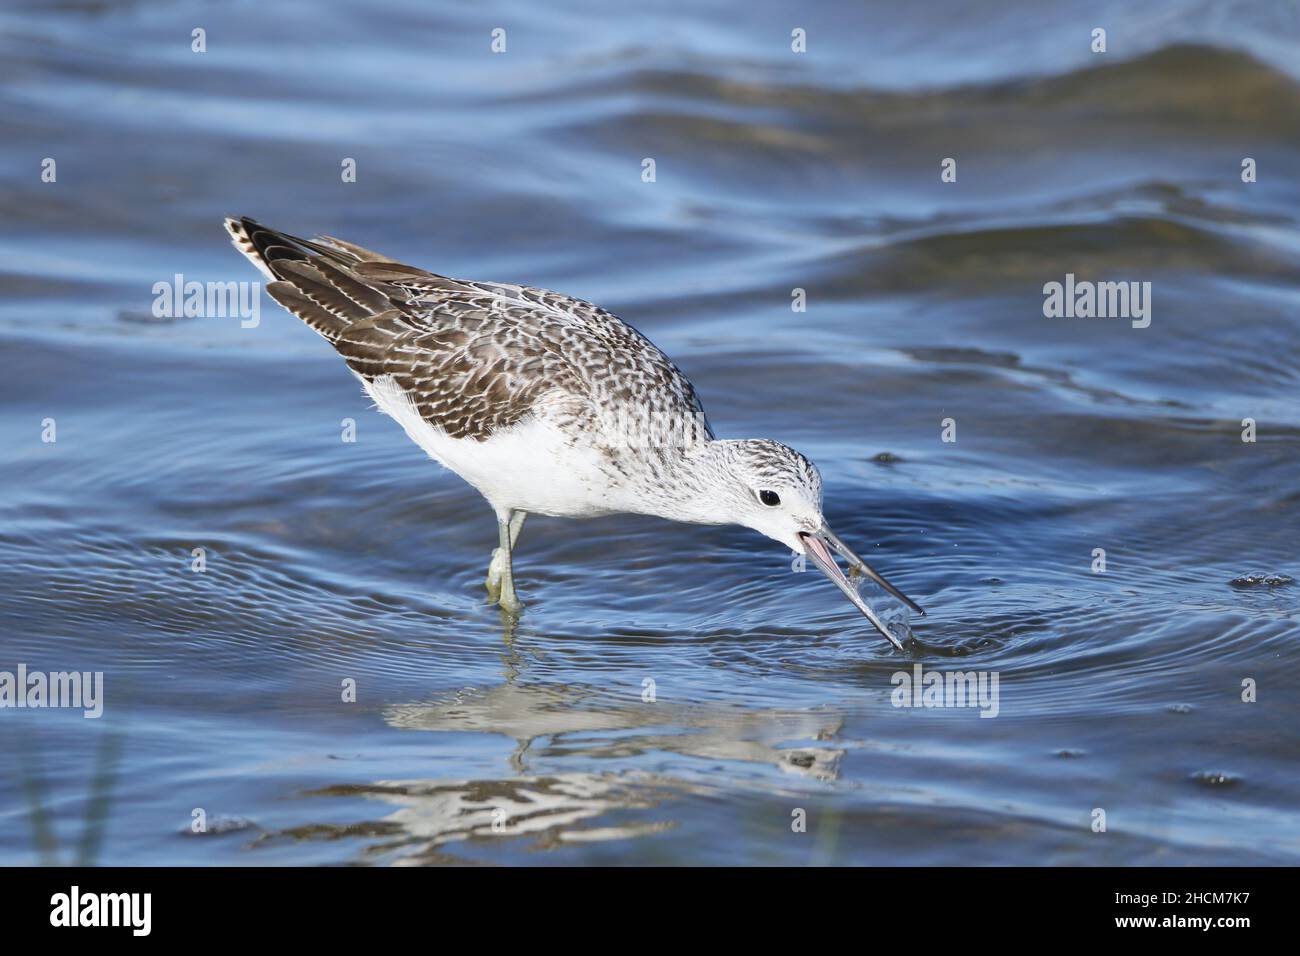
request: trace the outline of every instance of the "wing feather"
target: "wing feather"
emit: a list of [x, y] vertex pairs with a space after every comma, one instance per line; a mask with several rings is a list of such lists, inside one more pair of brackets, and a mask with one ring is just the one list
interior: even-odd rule
[[693, 386], [670, 360], [646, 338], [605, 309], [561, 293], [524, 286], [454, 279], [392, 261], [378, 253], [328, 236], [305, 241], [246, 219], [225, 221], [235, 246], [269, 276], [268, 294], [333, 344], [352, 370], [369, 382], [385, 374], [408, 394], [422, 418], [452, 437], [482, 440], [537, 413], [581, 427], [596, 440], [657, 440], [667, 427], [682, 427], [699, 437], [713, 437]]

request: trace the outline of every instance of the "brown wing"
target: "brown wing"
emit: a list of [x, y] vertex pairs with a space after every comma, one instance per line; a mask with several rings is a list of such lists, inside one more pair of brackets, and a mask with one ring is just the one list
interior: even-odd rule
[[611, 409], [635, 407], [646, 421], [687, 419], [706, 436], [712, 437], [691, 384], [654, 345], [614, 315], [587, 302], [545, 290], [512, 285], [456, 280], [387, 260], [379, 254], [337, 239], [301, 240], [246, 219], [226, 221], [236, 246], [276, 279], [266, 287], [273, 298], [332, 343], [354, 371], [368, 381], [387, 374], [412, 398], [421, 416], [453, 437], [482, 439], [541, 409], [558, 419], [584, 418], [594, 422]]

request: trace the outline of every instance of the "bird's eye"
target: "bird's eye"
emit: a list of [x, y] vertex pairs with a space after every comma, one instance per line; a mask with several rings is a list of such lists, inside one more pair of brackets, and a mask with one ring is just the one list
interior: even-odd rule
[[770, 490], [763, 490], [759, 492], [759, 500], [765, 505], [774, 507], [780, 504], [780, 499], [777, 493]]

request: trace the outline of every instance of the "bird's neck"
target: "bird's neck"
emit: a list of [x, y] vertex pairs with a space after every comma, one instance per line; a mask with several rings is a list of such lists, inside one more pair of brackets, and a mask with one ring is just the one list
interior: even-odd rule
[[704, 440], [693, 444], [676, 446], [656, 452], [641, 464], [650, 466], [633, 470], [638, 475], [628, 510], [688, 523], [721, 524], [729, 520], [719, 512], [719, 489], [727, 487], [729, 442], [722, 440]]

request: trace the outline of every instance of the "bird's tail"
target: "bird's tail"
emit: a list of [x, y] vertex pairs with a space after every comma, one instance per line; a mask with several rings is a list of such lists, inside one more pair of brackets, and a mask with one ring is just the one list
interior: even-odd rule
[[327, 339], [333, 342], [350, 326], [398, 306], [383, 283], [359, 275], [355, 268], [362, 263], [384, 263], [390, 261], [383, 255], [331, 237], [322, 236], [314, 240], [305, 240], [269, 228], [247, 217], [225, 219], [225, 226], [234, 246], [268, 278], [267, 292], [285, 308]]

